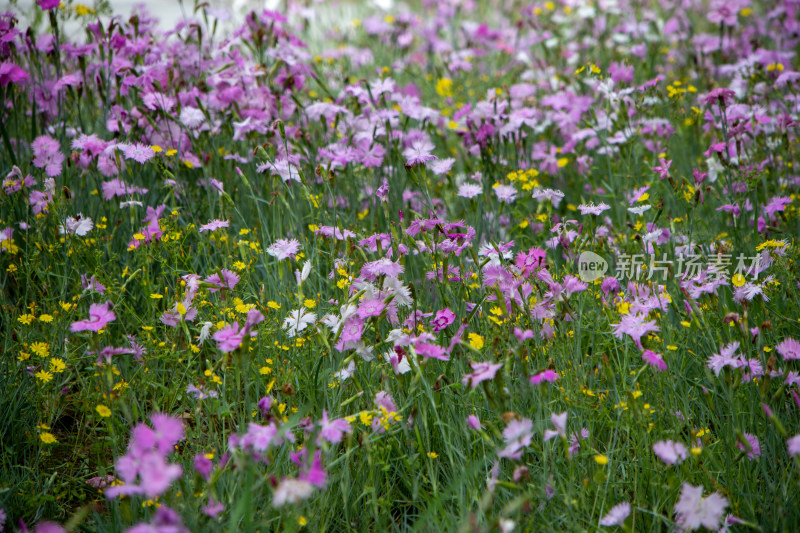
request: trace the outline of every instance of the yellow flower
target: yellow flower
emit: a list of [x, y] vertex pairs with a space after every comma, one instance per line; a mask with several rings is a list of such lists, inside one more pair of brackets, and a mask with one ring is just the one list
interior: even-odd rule
[[298, 520], [298, 524], [302, 527], [306, 526], [308, 522], [306, 518], [304, 516], [300, 516]]
[[736, 273], [731, 279], [732, 284], [736, 287], [740, 287], [744, 285], [746, 281], [743, 275], [739, 273]]
[[39, 320], [43, 322], [48, 323], [52, 322], [53, 318], [53, 316], [48, 314], [43, 314], [39, 316]]
[[607, 456], [598, 454], [594, 456], [594, 459], [597, 464], [603, 466], [608, 464], [609, 460]]
[[281, 305], [274, 301], [269, 301], [266, 306], [272, 309], [277, 310], [281, 308]]
[[434, 459], [438, 458], [438, 454], [435, 452], [428, 452], [427, 455], [429, 458]]
[[690, 453], [694, 456], [699, 456], [702, 452], [702, 448], [698, 447], [693, 447], [690, 449]]
[[240, 271], [244, 270], [247, 266], [244, 262], [240, 261], [237, 261], [233, 263], [233, 267], [238, 271]]
[[73, 303], [62, 302], [59, 303], [60, 307], [66, 312], [68, 312], [77, 306]]
[[35, 377], [44, 383], [51, 381], [53, 377], [52, 373], [51, 373], [47, 371], [41, 370], [35, 374]]
[[30, 325], [36, 317], [32, 314], [24, 314], [19, 316], [17, 320], [24, 325]]
[[469, 333], [468, 336], [470, 345], [477, 350], [479, 350], [483, 348], [485, 341], [484, 337], [475, 333]]
[[313, 300], [309, 299], [305, 299], [304, 302], [303, 301], [305, 307], [310, 308], [315, 308], [316, 306], [316, 302]]
[[50, 349], [48, 344], [43, 342], [34, 342], [30, 347], [31, 351], [38, 356], [43, 358], [48, 357], [50, 353]]
[[107, 406], [100, 404], [96, 406], [96, 410], [98, 414], [102, 417], [110, 417], [111, 415], [111, 411]]
[[453, 92], [452, 93], [453, 81], [448, 78], [440, 78], [437, 82], [435, 91], [441, 96], [447, 97], [452, 96]]
[[57, 442], [57, 440], [53, 434], [48, 432], [44, 432], [39, 434], [39, 436], [42, 442], [46, 444], [51, 444]]
[[151, 295], [150, 293], [150, 298], [153, 299], [159, 299], [163, 298], [163, 295], [156, 293], [152, 293]]
[[259, 373], [262, 375], [268, 375], [272, 373], [272, 369], [270, 367], [264, 366], [259, 369]]
[[371, 425], [372, 418], [372, 414], [366, 411], [362, 411], [359, 415], [360, 420], [363, 425], [367, 426]]
[[28, 360], [30, 357], [30, 353], [22, 351], [20, 351], [18, 357], [18, 361], [22, 362], [23, 361]]
[[50, 367], [50, 371], [54, 373], [60, 373], [64, 371], [66, 367], [66, 364], [63, 359], [59, 358], [54, 358], [49, 361]]

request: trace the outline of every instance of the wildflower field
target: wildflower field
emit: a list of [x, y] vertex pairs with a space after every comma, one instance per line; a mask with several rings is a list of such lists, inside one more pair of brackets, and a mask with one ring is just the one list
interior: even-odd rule
[[454, 0], [362, 3], [357, 17], [322, 23], [317, 10], [338, 8], [331, 2], [281, 2], [279, 11], [259, 10], [240, 16], [204, 5], [185, 5], [188, 18], [165, 32], [145, 10], [113, 15], [107, 5], [39, 0], [27, 11], [11, 2], [0, 21], [0, 531], [140, 533], [310, 531], [799, 531], [800, 525], [800, 278], [798, 268], [798, 122], [800, 118], [800, 3], [796, 0], [557, 0], [541, 2]]

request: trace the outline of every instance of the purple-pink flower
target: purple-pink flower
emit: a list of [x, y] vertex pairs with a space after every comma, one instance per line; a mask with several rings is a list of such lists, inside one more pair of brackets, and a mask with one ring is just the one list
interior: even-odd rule
[[538, 385], [545, 382], [554, 382], [559, 379], [559, 374], [550, 368], [545, 370], [528, 378], [533, 385]]
[[466, 386], [468, 385], [473, 389], [480, 383], [494, 378], [498, 370], [502, 367], [503, 363], [492, 363], [487, 361], [485, 362], [470, 362], [473, 372], [465, 375], [462, 379], [462, 383]]
[[455, 321], [456, 316], [453, 311], [448, 308], [444, 308], [444, 309], [437, 311], [434, 318], [431, 322], [432, 327], [434, 332], [438, 332], [444, 329]]
[[278, 239], [275, 243], [271, 244], [266, 250], [269, 255], [275, 257], [279, 260], [282, 260], [296, 256], [300, 248], [300, 242], [296, 239]]
[[786, 338], [776, 346], [776, 351], [782, 356], [784, 360], [791, 360], [800, 359], [800, 342], [799, 342], [793, 338]]
[[89, 319], [78, 321], [71, 324], [71, 332], [88, 331], [92, 331], [96, 332], [104, 328], [107, 324], [116, 319], [115, 314], [110, 310], [111, 302], [108, 301], [102, 304], [91, 304], [89, 311]]
[[645, 349], [642, 355], [642, 359], [649, 365], [653, 367], [658, 371], [665, 371], [667, 368], [667, 364], [663, 359], [662, 355], [648, 349]]
[[33, 164], [35, 168], [44, 168], [46, 173], [50, 177], [55, 177], [60, 175], [62, 171], [62, 167], [65, 157], [61, 151], [59, 142], [48, 135], [43, 135], [36, 138], [31, 145], [34, 157]]
[[653, 446], [653, 451], [665, 464], [670, 465], [678, 464], [687, 458], [687, 450], [686, 446], [679, 442], [668, 440], [666, 441], [658, 441]]
[[616, 505], [600, 520], [599, 525], [608, 527], [613, 526], [622, 526], [625, 520], [629, 515], [631, 510], [631, 506], [629, 502], [623, 502]]
[[703, 499], [703, 486], [693, 486], [688, 483], [683, 483], [680, 497], [674, 508], [677, 524], [682, 528], [689, 531], [696, 529], [702, 526], [710, 530], [714, 530], [718, 527], [728, 505], [728, 499], [715, 492]]

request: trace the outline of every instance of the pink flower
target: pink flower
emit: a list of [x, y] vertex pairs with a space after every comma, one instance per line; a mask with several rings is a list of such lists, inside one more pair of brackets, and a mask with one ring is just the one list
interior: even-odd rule
[[530, 377], [530, 382], [534, 385], [538, 385], [545, 382], [554, 382], [559, 379], [559, 374], [554, 371], [550, 369], [547, 369], [535, 375]]
[[209, 497], [208, 504], [202, 508], [202, 512], [208, 516], [212, 518], [216, 518], [226, 507], [222, 504], [217, 502], [211, 497]]
[[300, 242], [296, 239], [278, 239], [275, 243], [271, 244], [266, 250], [269, 255], [271, 255], [279, 260], [283, 260], [297, 255], [300, 247]]
[[226, 220], [224, 221], [218, 219], [214, 219], [209, 221], [210, 222], [199, 227], [199, 232], [214, 231], [218, 229], [225, 228], [229, 227], [230, 222]]
[[406, 148], [403, 152], [404, 157], [407, 159], [406, 164], [408, 166], [413, 166], [419, 164], [424, 164], [428, 161], [438, 158], [430, 153], [435, 148], [433, 144], [428, 141], [415, 141], [411, 147]]
[[593, 215], [600, 215], [604, 211], [610, 209], [609, 205], [601, 202], [600, 204], [582, 204], [578, 206], [578, 209], [582, 215], [592, 214]]
[[631, 506], [629, 502], [623, 502], [616, 505], [600, 520], [599, 525], [608, 527], [613, 526], [622, 526], [625, 520], [629, 515], [631, 510]]
[[517, 191], [513, 185], [499, 185], [492, 188], [498, 200], [502, 203], [510, 204], [514, 202], [516, 198]]
[[448, 308], [437, 311], [437, 312], [434, 318], [431, 322], [431, 326], [433, 327], [433, 331], [437, 332], [441, 331], [454, 322], [456, 317], [455, 314]]
[[717, 493], [713, 493], [703, 499], [703, 486], [696, 487], [684, 482], [679, 500], [675, 505], [676, 521], [679, 526], [690, 531], [702, 526], [710, 530], [715, 530], [718, 526], [728, 505], [728, 500]]
[[287, 503], [297, 504], [311, 496], [314, 490], [314, 485], [308, 481], [288, 478], [281, 481], [274, 491], [272, 501], [272, 505], [279, 508]]
[[64, 154], [60, 150], [60, 145], [58, 141], [47, 135], [43, 135], [36, 138], [31, 145], [34, 157], [33, 164], [35, 168], [44, 168], [46, 173], [50, 177], [55, 177], [60, 175], [62, 171], [62, 165], [65, 158]]
[[240, 276], [237, 274], [227, 269], [222, 269], [220, 273], [216, 273], [206, 278], [204, 282], [214, 285], [218, 288], [210, 288], [208, 292], [216, 292], [222, 289], [233, 289], [240, 280]]
[[657, 371], [663, 371], [667, 369], [667, 364], [663, 359], [662, 355], [657, 353], [650, 350], [645, 350], [642, 356], [642, 358], [645, 362], [651, 366], [655, 367]]
[[718, 376], [723, 368], [727, 366], [734, 368], [738, 368], [745, 365], [745, 362], [742, 356], [736, 353], [739, 346], [739, 342], [734, 342], [728, 344], [721, 348], [719, 354], [714, 354], [707, 360], [707, 366], [714, 371], [715, 375]]
[[479, 430], [481, 426], [480, 420], [479, 420], [477, 416], [473, 415], [469, 415], [466, 419], [466, 423], [468, 428], [475, 430]]
[[682, 443], [669, 440], [656, 442], [653, 446], [654, 453], [667, 465], [673, 465], [681, 463], [687, 456], [687, 448]]
[[116, 318], [114, 314], [110, 309], [111, 302], [108, 301], [103, 304], [91, 304], [89, 311], [89, 319], [75, 322], [71, 324], [71, 332], [88, 331], [92, 331], [96, 332], [100, 330]]
[[323, 416], [320, 422], [320, 436], [332, 444], [338, 444], [346, 433], [349, 434], [352, 430], [348, 421], [344, 419], [339, 419], [329, 420], [326, 411], [323, 411]]
[[470, 385], [473, 389], [480, 383], [484, 381], [494, 379], [498, 369], [502, 367], [503, 363], [493, 363], [486, 361], [488, 362], [471, 362], [470, 365], [473, 368], [474, 372], [465, 375], [462, 379], [464, 386]]
[[553, 430], [547, 429], [544, 433], [544, 440], [545, 442], [557, 436], [566, 439], [566, 433], [567, 411], [558, 414], [554, 413], [551, 414], [551, 421], [555, 429]]
[[457, 194], [457, 196], [465, 198], [473, 198], [482, 194], [484, 189], [479, 185], [470, 183], [466, 183], [461, 185], [460, 184]]
[[666, 179], [669, 175], [669, 170], [673, 160], [666, 160], [663, 158], [659, 158], [659, 165], [651, 168], [652, 170], [658, 174], [661, 180]]
[[656, 332], [661, 330], [656, 324], [655, 320], [649, 321], [645, 321], [647, 315], [641, 314], [626, 314], [621, 319], [620, 324], [611, 324], [615, 329], [614, 336], [620, 339], [626, 334], [629, 335], [640, 349], [642, 348], [641, 337], [651, 332]]
[[740, 450], [747, 451], [747, 456], [749, 460], [753, 460], [756, 457], [761, 456], [760, 444], [758, 439], [755, 435], [748, 433], [744, 433], [744, 437], [747, 441], [747, 445], [741, 441], [737, 442], [737, 446]]
[[735, 94], [733, 90], [725, 88], [716, 88], [709, 92], [709, 94], [703, 99], [705, 104], [711, 105], [718, 102], [723, 106], [730, 104], [734, 102]]
[[519, 459], [522, 455], [524, 448], [530, 445], [532, 438], [532, 421], [524, 418], [521, 420], [512, 419], [503, 431], [503, 435], [506, 445], [498, 454], [499, 458]]
[[386, 306], [381, 299], [371, 299], [360, 302], [357, 312], [359, 318], [363, 319], [380, 316]]
[[787, 445], [787, 450], [789, 455], [794, 457], [796, 456], [800, 456], [800, 433], [788, 439], [786, 443]]
[[374, 404], [379, 408], [383, 408], [390, 413], [399, 411], [391, 395], [387, 392], [383, 391], [379, 391], [375, 396], [374, 400]]
[[126, 159], [133, 159], [139, 163], [143, 164], [155, 156], [155, 152], [152, 147], [141, 143], [134, 144], [120, 144], [116, 146], [124, 153]]
[[238, 322], [236, 322], [219, 330], [212, 335], [213, 340], [217, 341], [219, 350], [225, 353], [231, 352], [240, 347], [244, 337], [244, 330], [240, 331]]
[[426, 358], [430, 358], [439, 359], [445, 361], [449, 361], [450, 358], [445, 349], [435, 344], [422, 341], [424, 342], [417, 342], [414, 346], [416, 353]]
[[782, 356], [784, 360], [789, 360], [800, 359], [800, 342], [792, 338], [786, 338], [776, 346], [777, 352]]

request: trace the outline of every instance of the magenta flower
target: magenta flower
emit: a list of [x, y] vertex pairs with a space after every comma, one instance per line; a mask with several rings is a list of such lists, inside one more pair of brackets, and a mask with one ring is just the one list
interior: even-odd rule
[[441, 331], [454, 322], [456, 317], [454, 313], [448, 308], [437, 311], [437, 312], [434, 318], [430, 323], [433, 328], [433, 332], [437, 332]]
[[363, 319], [380, 316], [386, 307], [385, 303], [380, 299], [374, 299], [361, 301], [358, 307], [357, 314], [359, 318]]
[[444, 348], [432, 343], [422, 341], [414, 344], [414, 348], [416, 353], [426, 358], [426, 359], [431, 358], [437, 359], [445, 361], [449, 361], [449, 356]]
[[519, 252], [515, 259], [515, 264], [518, 270], [519, 269], [522, 276], [528, 276], [536, 270], [544, 266], [546, 258], [546, 251], [539, 247], [529, 248], [528, 252]]
[[450, 171], [453, 166], [455, 162], [455, 158], [444, 158], [446, 159], [437, 160], [429, 164], [428, 166], [432, 171], [436, 175], [441, 175], [445, 174]]
[[212, 335], [213, 340], [217, 341], [219, 350], [225, 353], [231, 352], [240, 347], [244, 337], [244, 330], [239, 329], [238, 321], [219, 330]]
[[31, 145], [34, 157], [33, 164], [35, 168], [44, 168], [46, 173], [50, 177], [55, 177], [60, 175], [62, 171], [62, 165], [65, 158], [64, 154], [60, 150], [60, 145], [58, 141], [47, 135], [43, 135], [36, 138]]
[[529, 378], [530, 382], [534, 385], [538, 385], [545, 382], [554, 382], [559, 379], [559, 374], [554, 371], [550, 369], [547, 369]]
[[205, 454], [201, 453], [194, 456], [193, 465], [195, 471], [208, 481], [211, 473], [213, 469], [213, 463]]
[[469, 385], [473, 389], [480, 383], [494, 378], [498, 370], [502, 367], [503, 363], [492, 363], [487, 361], [485, 362], [470, 362], [470, 365], [474, 371], [473, 373], [467, 374], [462, 378], [462, 382], [465, 386]]
[[676, 521], [679, 526], [688, 531], [696, 529], [702, 526], [710, 530], [716, 530], [723, 516], [728, 505], [728, 500], [717, 493], [713, 493], [703, 499], [703, 486], [696, 487], [684, 482], [679, 500], [675, 505]]
[[669, 440], [665, 441], [658, 441], [653, 446], [653, 450], [657, 457], [667, 465], [673, 465], [681, 463], [687, 456], [687, 448], [682, 443]]
[[89, 319], [75, 322], [71, 324], [71, 332], [88, 331], [92, 331], [96, 332], [100, 330], [116, 318], [114, 314], [110, 309], [111, 302], [109, 301], [102, 304], [91, 304], [89, 311]]
[[406, 164], [408, 166], [413, 166], [419, 164], [423, 165], [428, 161], [438, 158], [430, 153], [435, 148], [433, 144], [428, 141], [415, 141], [411, 147], [406, 148], [403, 152], [404, 157], [407, 159]]
[[630, 502], [622, 502], [613, 507], [600, 521], [599, 525], [608, 527], [613, 526], [622, 526], [626, 518], [630, 515], [631, 507]]
[[800, 359], [800, 342], [799, 342], [793, 338], [786, 338], [776, 346], [777, 352], [782, 356], [784, 360], [791, 360]]
[[282, 260], [296, 256], [300, 248], [300, 242], [296, 239], [278, 239], [275, 243], [271, 244], [266, 250], [269, 255], [275, 257], [279, 260]]
[[657, 353], [650, 350], [645, 350], [642, 355], [642, 359], [649, 365], [654, 367], [658, 371], [665, 371], [667, 368], [667, 364], [663, 359], [662, 355]]
[[709, 92], [707, 96], [703, 99], [704, 103], [711, 105], [718, 102], [722, 106], [728, 105], [734, 102], [735, 97], [735, 93], [733, 90], [726, 88], [716, 88]]
[[218, 219], [214, 219], [203, 225], [198, 229], [199, 232], [214, 231], [218, 229], [225, 228], [229, 227], [230, 222], [226, 220], [224, 221]]
[[0, 62], [0, 87], [4, 87], [12, 83], [17, 83], [21, 81], [29, 79], [28, 73], [22, 68], [14, 63], [13, 62]]
[[37, 5], [43, 10], [49, 10], [57, 8], [60, 4], [60, 0], [37, 0]]

